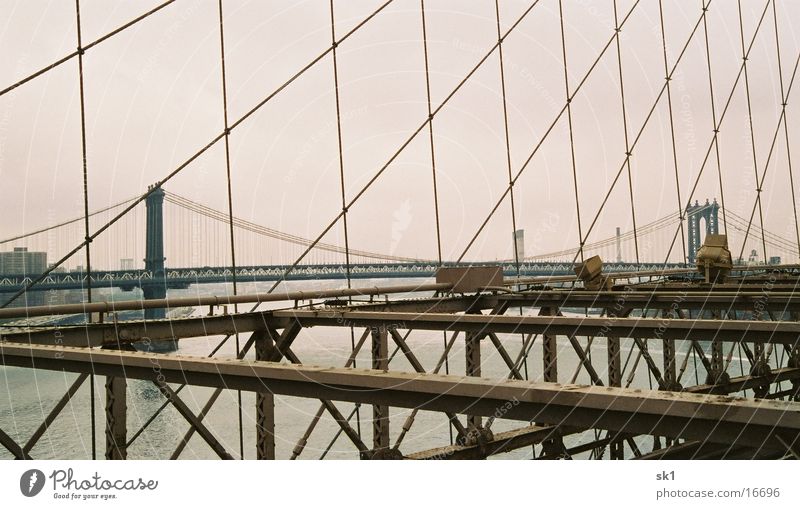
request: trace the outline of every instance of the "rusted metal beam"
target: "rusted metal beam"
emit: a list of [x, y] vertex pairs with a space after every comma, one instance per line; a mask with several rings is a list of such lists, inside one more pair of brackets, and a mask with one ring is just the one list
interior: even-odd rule
[[418, 292], [446, 292], [454, 285], [445, 283], [426, 283], [421, 284], [366, 287], [342, 289], [282, 292], [278, 291], [270, 293], [209, 296], [140, 300], [114, 301], [104, 301], [87, 303], [0, 309], [0, 319], [72, 314], [97, 313], [110, 313], [126, 310], [173, 308], [191, 306], [207, 306], [216, 307], [236, 304], [273, 302], [318, 300], [335, 297], [350, 297], [382, 295]]
[[797, 288], [783, 288], [773, 289], [767, 292], [751, 290], [747, 288], [733, 288], [722, 290], [717, 289], [710, 291], [706, 287], [685, 285], [672, 288], [630, 286], [625, 290], [603, 291], [569, 290], [531, 290], [520, 293], [499, 295], [495, 298], [501, 302], [507, 302], [515, 306], [560, 307], [606, 309], [614, 307], [621, 300], [626, 307], [634, 309], [672, 309], [677, 305], [684, 309], [729, 310], [752, 311], [757, 305], [766, 310], [781, 312], [800, 311], [800, 294], [795, 293]]
[[783, 381], [790, 381], [800, 379], [800, 368], [790, 368], [783, 368], [773, 369], [771, 373], [763, 375], [747, 375], [731, 378], [727, 383], [714, 385], [715, 384], [704, 384], [686, 388], [685, 392], [712, 394], [727, 394], [739, 392]]
[[18, 444], [7, 434], [0, 428], [0, 445], [2, 445], [13, 455], [15, 459], [31, 459], [28, 453], [24, 451], [22, 447]]
[[206, 426], [202, 422], [188, 407], [183, 401], [167, 383], [157, 379], [153, 382], [162, 394], [173, 406], [191, 425], [218, 456], [222, 459], [228, 460], [234, 457], [225, 450], [224, 446], [217, 440]]
[[[317, 411], [302, 437], [298, 441], [293, 449], [291, 459], [296, 459], [303, 451], [311, 434], [319, 422], [325, 410], [325, 406], [323, 403]], [[367, 338], [371, 333], [370, 329], [366, 329], [353, 349], [344, 366], [346, 368], [354, 364], [357, 356]]]
[[80, 374], [71, 385], [32, 435], [23, 448], [24, 453], [29, 453], [52, 424], [56, 418], [89, 376], [89, 374]]
[[[118, 371], [113, 375], [108, 377], [105, 384], [106, 399], [105, 412], [105, 427], [106, 447], [105, 458], [109, 460], [123, 460], [127, 458], [127, 382], [124, 371]], [[87, 373], [92, 371], [87, 370], [82, 372]]]
[[411, 374], [275, 364], [267, 362], [192, 358], [151, 353], [92, 351], [77, 348], [6, 344], [0, 344], [4, 364], [62, 371], [91, 372], [109, 376], [125, 375], [130, 378], [155, 379], [153, 366], [158, 365], [165, 382], [177, 382], [258, 392], [266, 389], [278, 394], [489, 416], [508, 403], [518, 401], [504, 412], [502, 418], [538, 422], [554, 422], [573, 427], [607, 429], [624, 433], [657, 435], [685, 439], [772, 449], [786, 449], [781, 443], [795, 444], [800, 436], [800, 404], [780, 401], [756, 401], [730, 397], [634, 390], [607, 387], [564, 385], [440, 375]]
[[[409, 362], [414, 370], [419, 373], [426, 373], [426, 371], [401, 334], [395, 329], [388, 329], [393, 339]], [[453, 426], [462, 437], [466, 434], [466, 430], [456, 415], [448, 413], [447, 416]]]
[[392, 324], [399, 329], [444, 330], [486, 333], [547, 333], [559, 335], [684, 339], [689, 338], [716, 338], [721, 341], [772, 343], [794, 344], [800, 334], [800, 323], [790, 322], [748, 322], [724, 320], [629, 318], [608, 317], [604, 318], [548, 316], [507, 316], [466, 314], [462, 315], [431, 313], [422, 314], [387, 312], [378, 313], [355, 311], [323, 310], [283, 310], [271, 312], [274, 319], [295, 322], [305, 327], [318, 326], [334, 326], [343, 322], [357, 326], [379, 326], [383, 324]]
[[222, 334], [231, 334], [266, 328], [283, 329], [292, 326], [348, 326], [369, 327], [393, 325], [398, 328], [429, 330], [447, 330], [486, 333], [536, 333], [549, 335], [600, 336], [675, 339], [715, 339], [721, 341], [794, 344], [800, 333], [800, 323], [787, 321], [747, 321], [683, 319], [565, 317], [561, 316], [508, 316], [469, 314], [349, 311], [332, 308], [319, 310], [295, 309], [157, 321], [138, 321], [51, 328], [2, 334], [0, 340], [4, 341], [71, 346], [115, 346], [138, 341], [195, 337]]
[[[389, 409], [388, 405], [373, 404], [372, 408], [373, 414], [373, 454], [378, 456], [386, 454], [390, 447], [390, 432], [389, 428], [390, 422]], [[376, 327], [371, 330], [371, 338], [372, 370], [386, 372], [389, 368], [388, 332], [386, 327]]]
[[[257, 392], [256, 397], [256, 458], [260, 460], [275, 460], [275, 407], [274, 394], [267, 392]], [[274, 339], [266, 331], [256, 331], [255, 344], [256, 360], [264, 360], [270, 358], [275, 347]]]
[[547, 426], [531, 425], [526, 427], [504, 432], [494, 433], [494, 440], [478, 445], [453, 445], [421, 451], [407, 455], [405, 459], [422, 460], [447, 460], [470, 459], [483, 459], [489, 456], [508, 452], [540, 443], [552, 437], [554, 433], [558, 432], [558, 426]]

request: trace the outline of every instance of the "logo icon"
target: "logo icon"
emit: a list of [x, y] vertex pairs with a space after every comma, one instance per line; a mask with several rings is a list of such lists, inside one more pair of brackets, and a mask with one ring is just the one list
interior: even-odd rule
[[33, 497], [40, 493], [45, 483], [45, 477], [43, 472], [37, 469], [32, 469], [23, 473], [20, 479], [20, 489], [22, 494], [27, 497]]

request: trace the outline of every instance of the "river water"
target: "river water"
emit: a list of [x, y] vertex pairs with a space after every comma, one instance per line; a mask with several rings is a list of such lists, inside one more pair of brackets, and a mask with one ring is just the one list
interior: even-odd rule
[[[76, 374], [0, 366], [0, 428], [23, 445], [75, 379]], [[90, 411], [90, 383], [86, 381], [30, 453], [36, 459], [87, 459], [92, 457], [92, 439]], [[293, 350], [304, 364], [342, 367], [351, 353], [351, 329], [340, 327], [318, 327], [304, 330], [294, 343]], [[169, 405], [128, 448], [129, 459], [162, 459], [170, 456], [188, 429], [188, 423]], [[277, 458], [288, 458], [319, 408], [319, 401], [302, 398], [275, 396]], [[239, 410], [237, 391], [224, 390], [204, 421], [213, 434], [235, 457], [240, 457]], [[343, 433], [330, 445], [339, 427], [326, 411], [311, 436], [300, 458], [354, 459], [358, 457], [355, 447]], [[399, 449], [407, 453], [450, 444], [450, 431], [445, 414], [419, 411], [413, 426]], [[128, 386], [128, 437], [132, 436], [165, 401], [151, 381], [130, 380]], [[406, 341], [427, 371], [432, 370], [443, 353], [442, 332], [413, 331]], [[244, 458], [255, 458], [255, 395], [243, 391], [241, 400]], [[633, 367], [636, 375], [630, 387], [648, 388], [655, 382], [649, 378], [644, 359], [637, 360], [636, 350], [629, 356], [632, 340], [622, 340], [622, 362], [629, 358], [626, 377]], [[482, 377], [501, 379], [508, 375], [508, 369], [497, 352], [487, 340], [482, 347]], [[95, 414], [97, 456], [102, 459], [104, 448], [104, 376], [95, 378]], [[180, 340], [177, 355], [206, 356], [222, 340], [221, 336]], [[567, 338], [559, 337], [559, 381], [568, 382], [577, 371], [576, 356]], [[218, 457], [196, 433], [185, 447], [180, 459], [213, 459]], [[197, 415], [214, 390], [210, 388], [186, 387], [179, 395]], [[231, 291], [229, 285], [212, 283], [169, 292], [170, 297], [219, 294]], [[525, 366], [519, 369], [533, 380], [541, 380], [542, 367], [541, 340], [536, 340]], [[361, 430], [364, 443], [371, 444], [371, 407], [364, 404], [351, 420], [353, 427]], [[447, 370], [455, 374], [464, 374], [464, 341], [457, 340], [448, 357]], [[702, 382], [705, 375], [699, 360], [689, 357], [683, 381], [684, 386]], [[343, 281], [299, 281], [287, 283], [290, 290], [341, 288]], [[600, 338], [591, 347], [600, 378], [607, 378], [605, 340]], [[421, 279], [354, 279], [354, 286], [394, 285], [426, 282]], [[391, 434], [393, 445], [410, 410], [391, 408]], [[515, 360], [522, 344], [521, 335], [499, 335], [511, 358]], [[390, 364], [391, 370], [414, 372], [407, 360], [399, 351]], [[242, 283], [238, 293], [265, 292], [272, 283]], [[496, 432], [520, 427], [526, 423], [498, 419], [491, 429]], [[357, 358], [357, 367], [370, 367], [369, 339]], [[218, 353], [218, 357], [235, 357], [235, 343], [232, 337]], [[660, 342], [650, 341], [650, 352], [658, 366], [662, 365]], [[531, 458], [531, 448], [526, 448], [503, 455], [498, 458]], [[353, 404], [336, 402], [343, 416], [350, 416], [355, 408]], [[740, 374], [738, 357], [733, 356], [729, 372], [733, 376]], [[678, 345], [678, 370], [682, 363], [689, 345]], [[588, 376], [582, 368], [575, 379], [577, 383], [590, 383]], [[11, 459], [10, 453], [0, 446], [0, 459]], [[288, 303], [270, 303], [271, 308], [286, 307]], [[206, 313], [208, 308], [195, 309], [195, 314]], [[524, 314], [535, 314], [537, 310], [523, 309]], [[364, 330], [355, 329], [356, 341]], [[395, 347], [390, 338], [390, 352]]]

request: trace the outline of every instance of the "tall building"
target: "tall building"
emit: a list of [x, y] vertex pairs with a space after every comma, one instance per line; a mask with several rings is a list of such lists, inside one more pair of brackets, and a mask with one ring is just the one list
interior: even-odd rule
[[[5, 275], [14, 275], [37, 276], [47, 269], [47, 254], [44, 252], [30, 252], [26, 247], [15, 247], [12, 251], [0, 252], [0, 274]], [[12, 307], [44, 305], [45, 301], [45, 296], [46, 292], [38, 291], [32, 291], [21, 296], [11, 304]], [[2, 295], [3, 301], [11, 295]]]
[[524, 229], [517, 229], [513, 234], [513, 245], [516, 249], [515, 261], [523, 262], [525, 257], [524, 242]]
[[133, 270], [134, 270], [134, 259], [130, 258], [124, 258], [120, 259], [120, 270], [126, 271]]
[[0, 274], [7, 275], [17, 275], [22, 274], [32, 276], [42, 274], [47, 268], [47, 254], [44, 252], [30, 252], [26, 247], [15, 247], [13, 251], [5, 252], [0, 252]]

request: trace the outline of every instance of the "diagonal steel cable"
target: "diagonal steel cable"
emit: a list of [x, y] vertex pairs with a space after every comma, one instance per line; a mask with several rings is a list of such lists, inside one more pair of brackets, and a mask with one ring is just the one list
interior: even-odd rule
[[117, 28], [77, 50], [61, 58], [28, 76], [1, 90], [0, 91], [0, 97], [23, 85], [53, 69], [99, 44], [107, 40], [141, 21], [158, 12], [165, 7], [175, 2], [177, 0], [168, 0]]
[[[614, 36], [612, 36], [605, 45], [586, 73], [567, 99], [564, 105], [536, 144], [526, 160], [517, 172], [510, 183], [515, 184], [541, 147], [567, 110], [568, 106], [580, 90], [599, 63], [603, 56], [614, 41]], [[459, 257], [457, 261], [462, 261], [464, 257], [495, 213], [510, 191], [511, 186], [507, 186], [503, 193], [467, 245]], [[622, 27], [639, 4], [641, 0], [637, 0], [623, 19], [620, 25]]]
[[[232, 124], [224, 131], [217, 135], [196, 152], [132, 202], [128, 206], [98, 229], [84, 241], [71, 250], [37, 277], [33, 279], [1, 305], [0, 309], [8, 306], [33, 286], [39, 283], [50, 273], [85, 246], [85, 244], [92, 241], [143, 201], [154, 192], [162, 187], [169, 181], [192, 163], [238, 126], [284, 90], [318, 62], [331, 52], [334, 46], [331, 45], [309, 62]], [[355, 26], [336, 42], [337, 46], [349, 38], [381, 12], [395, 0], [388, 0]]]

